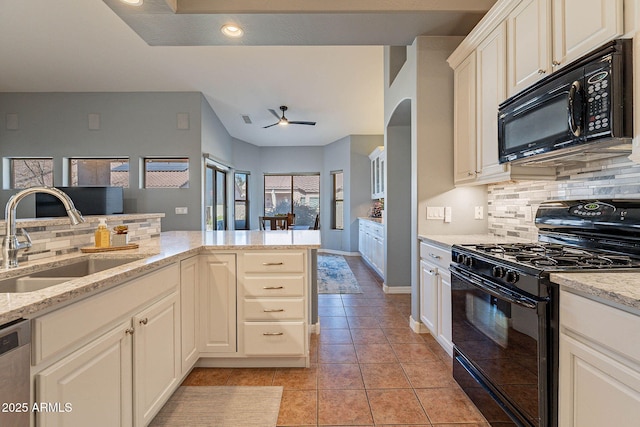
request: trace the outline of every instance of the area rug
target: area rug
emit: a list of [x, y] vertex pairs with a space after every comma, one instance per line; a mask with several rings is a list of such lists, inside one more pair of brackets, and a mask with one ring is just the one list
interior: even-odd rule
[[150, 425], [150, 427], [206, 427], [276, 427], [283, 388], [278, 386], [264, 386], [260, 387], [246, 386], [180, 386], [160, 411]]
[[338, 255], [318, 254], [317, 259], [318, 269], [318, 294], [340, 294], [363, 293], [354, 275], [343, 256]]

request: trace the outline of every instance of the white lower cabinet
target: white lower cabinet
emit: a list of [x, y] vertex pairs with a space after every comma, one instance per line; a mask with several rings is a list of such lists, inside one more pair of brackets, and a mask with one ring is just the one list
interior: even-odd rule
[[383, 277], [385, 272], [385, 249], [384, 226], [376, 222], [363, 219], [359, 219], [359, 251], [363, 260], [366, 262]]
[[[35, 423], [38, 427], [45, 426], [67, 427], [72, 426], [146, 426], [176, 388], [181, 377], [180, 366], [180, 329], [179, 268], [177, 263], [120, 285], [115, 288], [42, 316], [33, 320], [33, 361], [32, 373], [35, 386], [34, 403], [59, 404], [60, 410], [35, 412]], [[71, 405], [68, 411], [65, 404]]]
[[132, 410], [132, 346], [131, 321], [126, 321], [119, 324], [111, 330], [36, 375], [35, 380], [35, 403], [59, 402], [65, 410], [64, 412], [36, 412], [36, 425], [40, 427], [99, 426], [131, 426], [133, 421]]
[[181, 261], [180, 266], [181, 271], [180, 286], [181, 338], [181, 371], [184, 375], [194, 366], [199, 357], [200, 315], [200, 269], [199, 256], [194, 256]]
[[562, 291], [560, 297], [559, 399], [559, 425], [563, 427], [598, 427], [605, 426], [628, 427], [637, 426], [640, 419], [640, 343], [637, 337], [637, 332], [640, 328], [640, 317], [568, 292]]
[[420, 320], [444, 349], [451, 355], [453, 351], [451, 313], [451, 278], [448, 268], [450, 260], [450, 250], [423, 242], [420, 245]]
[[133, 353], [134, 357], [134, 408], [135, 426], [147, 425], [170, 397], [181, 378], [179, 316], [180, 312], [178, 292], [164, 298], [133, 317], [134, 337]]
[[202, 255], [200, 262], [202, 274], [200, 284], [201, 353], [237, 353], [237, 291], [236, 255], [227, 253]]

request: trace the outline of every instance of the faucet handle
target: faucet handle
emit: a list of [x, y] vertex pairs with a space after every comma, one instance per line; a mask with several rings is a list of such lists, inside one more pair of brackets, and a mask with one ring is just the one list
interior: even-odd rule
[[32, 241], [29, 234], [27, 232], [23, 227], [21, 230], [21, 234], [25, 237], [25, 241], [23, 242], [19, 242], [18, 245], [17, 249], [28, 249], [32, 247]]

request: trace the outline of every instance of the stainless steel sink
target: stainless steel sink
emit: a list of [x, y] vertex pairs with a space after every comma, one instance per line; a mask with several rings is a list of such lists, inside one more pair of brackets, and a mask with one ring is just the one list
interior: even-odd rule
[[91, 258], [65, 265], [49, 268], [34, 272], [21, 276], [0, 280], [0, 293], [16, 293], [31, 292], [39, 290], [68, 281], [129, 263], [142, 258]]

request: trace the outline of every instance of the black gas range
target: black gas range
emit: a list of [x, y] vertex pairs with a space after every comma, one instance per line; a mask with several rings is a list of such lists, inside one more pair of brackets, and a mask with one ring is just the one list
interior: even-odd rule
[[640, 200], [623, 200], [573, 201], [553, 201], [542, 203], [536, 213], [535, 223], [539, 231], [539, 241], [528, 243], [454, 245], [452, 249], [452, 331], [454, 347], [454, 377], [493, 426], [557, 427], [558, 353], [558, 325], [559, 289], [548, 277], [554, 271], [610, 271], [614, 269], [632, 269], [640, 267]]

